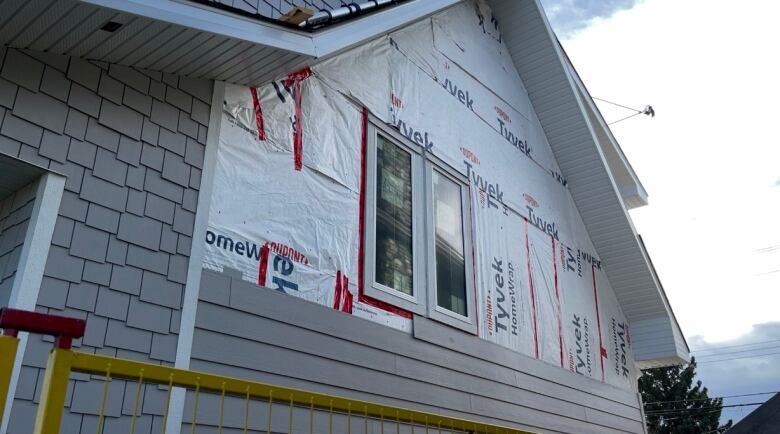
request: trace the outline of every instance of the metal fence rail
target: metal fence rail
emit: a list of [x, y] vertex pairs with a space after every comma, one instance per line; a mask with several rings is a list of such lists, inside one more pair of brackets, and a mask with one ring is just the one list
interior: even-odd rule
[[[526, 431], [443, 415], [250, 381], [202, 372], [180, 369], [143, 362], [73, 351], [66, 344], [79, 333], [70, 329], [70, 337], [59, 338], [48, 359], [33, 434], [59, 434], [71, 372], [103, 377], [98, 412], [97, 434], [102, 434], [110, 383], [115, 380], [127, 380], [135, 382], [129, 433], [135, 434], [143, 388], [147, 385], [158, 385], [167, 388], [161, 433], [165, 434], [168, 408], [173, 387], [181, 387], [190, 391], [189, 414], [184, 415], [184, 422], [193, 434], [204, 421], [199, 416], [201, 394], [217, 395], [214, 427], [217, 433], [228, 431], [279, 433], [318, 433], [367, 434], [374, 431], [380, 434], [400, 433], [402, 424], [405, 432], [417, 433], [460, 432], [480, 434], [531, 434]], [[6, 396], [4, 386], [9, 378], [15, 352], [15, 338], [3, 337], [0, 341], [0, 395]], [[225, 401], [235, 402], [237, 397], [243, 404], [243, 424], [225, 427]], [[257, 427], [257, 400], [262, 402], [266, 427]], [[334, 419], [338, 417], [342, 421], [346, 415], [346, 423], [334, 430]], [[315, 416], [328, 419], [315, 430]], [[286, 416], [286, 427], [280, 427], [280, 416]], [[256, 421], [250, 429], [250, 418]], [[278, 415], [280, 409], [287, 415]]]

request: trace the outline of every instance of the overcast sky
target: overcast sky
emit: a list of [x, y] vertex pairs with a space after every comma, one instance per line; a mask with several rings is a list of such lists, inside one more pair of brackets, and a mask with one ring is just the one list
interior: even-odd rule
[[[593, 96], [641, 109], [649, 103], [656, 109], [656, 118], [637, 117], [610, 126], [650, 195], [650, 205], [631, 212], [638, 232], [642, 234], [683, 331], [693, 350], [754, 342], [776, 341], [758, 346], [780, 353], [780, 144], [775, 130], [780, 122], [780, 64], [775, 53], [780, 36], [780, 2], [752, 0], [737, 2], [722, 0], [614, 0], [610, 1], [542, 0], [563, 45]], [[714, 396], [780, 390], [780, 354], [774, 356], [700, 364], [699, 376]], [[608, 123], [632, 113], [600, 102], [598, 103]], [[752, 347], [721, 349], [717, 358], [742, 357], [757, 353], [732, 353]], [[723, 415], [739, 419], [753, 407], [728, 409]], [[725, 403], [761, 402], [768, 396], [729, 400]], [[699, 360], [715, 359], [706, 352], [699, 352]]]

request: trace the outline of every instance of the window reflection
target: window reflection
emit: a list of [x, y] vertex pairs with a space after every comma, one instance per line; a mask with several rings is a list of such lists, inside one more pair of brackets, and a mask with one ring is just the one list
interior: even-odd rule
[[463, 222], [460, 186], [445, 176], [433, 171], [434, 210], [437, 301], [438, 306], [467, 317], [466, 296], [465, 259], [464, 251]]
[[376, 228], [376, 260], [375, 278], [376, 282], [409, 295], [413, 295], [412, 215], [412, 162], [411, 155], [378, 134], [377, 139]]

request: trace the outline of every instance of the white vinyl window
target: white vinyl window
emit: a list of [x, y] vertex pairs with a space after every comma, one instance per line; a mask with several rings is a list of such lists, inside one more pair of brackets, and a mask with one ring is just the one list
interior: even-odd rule
[[386, 127], [372, 124], [369, 129], [367, 161], [365, 260], [365, 286], [367, 295], [418, 314], [476, 333], [476, 324], [471, 247], [471, 228], [468, 183], [464, 176], [446, 165], [420, 146], [411, 143], [396, 132]]

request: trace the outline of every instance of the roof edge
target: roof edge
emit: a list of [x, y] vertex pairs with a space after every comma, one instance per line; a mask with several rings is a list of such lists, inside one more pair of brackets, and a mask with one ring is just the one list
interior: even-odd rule
[[322, 29], [312, 32], [298, 29], [264, 20], [194, 1], [170, 0], [79, 0], [89, 4], [182, 26], [193, 29], [282, 50], [313, 58], [332, 56], [360, 44], [434, 14], [460, 2], [462, 0], [411, 0]]
[[243, 16], [230, 12], [197, 3], [172, 0], [79, 0], [82, 2], [127, 13], [186, 27], [252, 43], [263, 45], [313, 57], [316, 55], [315, 45], [311, 34]]
[[[586, 109], [590, 112], [593, 126], [598, 129], [599, 136], [603, 136], [606, 140], [599, 140], [599, 146], [609, 145], [611, 149], [604, 149], [611, 155], [605, 155], [610, 170], [621, 179], [616, 179], [621, 194], [628, 209], [634, 209], [648, 204], [648, 194], [642, 183], [602, 115], [576, 69], [560, 43], [556, 40], [560, 48], [570, 73], [586, 105]], [[624, 182], [626, 177], [632, 182]]]

